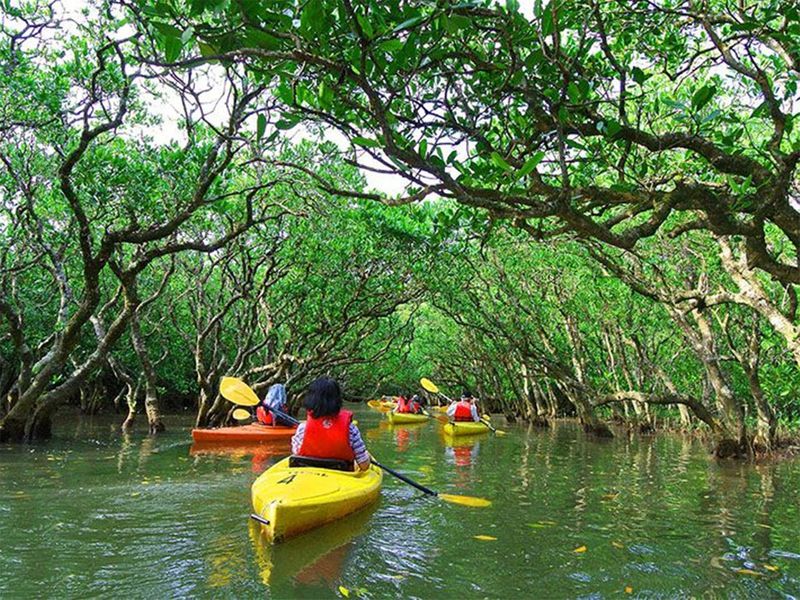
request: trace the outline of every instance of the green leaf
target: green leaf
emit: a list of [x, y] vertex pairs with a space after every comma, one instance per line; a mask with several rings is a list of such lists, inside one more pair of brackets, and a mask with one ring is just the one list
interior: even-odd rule
[[260, 141], [265, 133], [267, 122], [267, 117], [263, 114], [259, 114], [257, 118], [257, 140]]
[[302, 10], [300, 22], [300, 28], [306, 37], [312, 37], [323, 32], [327, 27], [327, 15], [323, 0], [308, 0]]
[[567, 95], [570, 101], [574, 104], [579, 102], [582, 98], [580, 89], [575, 82], [570, 82], [567, 88]]
[[248, 27], [245, 40], [248, 46], [272, 51], [280, 49], [281, 45], [281, 41], [276, 37], [256, 28]]
[[622, 128], [619, 122], [613, 119], [609, 119], [602, 123], [602, 127], [599, 129], [608, 137], [613, 137], [620, 132]]
[[511, 171], [512, 169], [511, 165], [498, 153], [495, 151], [493, 151], [490, 156], [491, 161], [497, 166], [502, 169], [506, 171]]
[[380, 43], [378, 47], [390, 53], [398, 51], [402, 49], [405, 43], [401, 40], [397, 39], [390, 39]]
[[281, 119], [276, 123], [276, 128], [282, 130], [289, 130], [296, 126], [301, 118], [293, 115], [288, 115]]
[[183, 45], [181, 42], [180, 37], [165, 37], [164, 40], [165, 58], [167, 62], [174, 62], [180, 55]]
[[393, 31], [391, 32], [395, 33], [411, 28], [419, 24], [425, 19], [424, 15], [419, 15], [414, 17], [410, 18], [394, 27]]
[[704, 85], [695, 92], [692, 98], [692, 106], [697, 110], [702, 109], [712, 98], [716, 92], [716, 86], [712, 85]]
[[201, 56], [206, 57], [217, 55], [218, 53], [217, 49], [213, 46], [207, 43], [198, 40], [198, 46]]
[[373, 37], [374, 33], [372, 26], [368, 18], [357, 13], [356, 18], [365, 36], [369, 39]]
[[331, 88], [327, 86], [325, 82], [321, 81], [319, 85], [318, 92], [318, 98], [320, 105], [324, 108], [328, 108], [332, 103], [334, 98], [334, 94]]
[[517, 179], [523, 178], [530, 174], [538, 165], [541, 162], [545, 155], [544, 151], [538, 151], [527, 160], [523, 165], [517, 172]]
[[427, 155], [427, 139], [423, 138], [420, 143], [419, 146], [419, 150], [418, 152], [420, 156], [424, 159]]
[[159, 22], [152, 22], [154, 28], [165, 38], [175, 38], [180, 39], [183, 34], [181, 30], [174, 26], [170, 24]]
[[184, 45], [193, 37], [194, 33], [194, 28], [190, 26], [183, 32], [180, 39], [182, 44], [184, 44]]
[[631, 71], [632, 76], [635, 82], [640, 85], [644, 83], [649, 77], [641, 68], [634, 66]]
[[381, 147], [381, 143], [379, 141], [372, 139], [359, 136], [351, 138], [351, 142], [355, 144], [363, 147], [372, 148], [377, 148]]

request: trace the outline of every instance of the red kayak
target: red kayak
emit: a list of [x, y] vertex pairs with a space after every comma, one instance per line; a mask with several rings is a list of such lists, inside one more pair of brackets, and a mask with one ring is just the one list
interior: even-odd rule
[[296, 427], [276, 426], [266, 426], [258, 424], [249, 424], [241, 426], [212, 429], [193, 429], [192, 434], [193, 440], [197, 442], [253, 442], [273, 440], [287, 438], [292, 436], [296, 430]]

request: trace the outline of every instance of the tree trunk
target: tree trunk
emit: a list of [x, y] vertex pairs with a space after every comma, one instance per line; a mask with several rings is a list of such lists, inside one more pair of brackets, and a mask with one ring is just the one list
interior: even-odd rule
[[[130, 319], [130, 327], [133, 346], [139, 360], [145, 385], [145, 411], [148, 420], [149, 432], [155, 434], [164, 431], [165, 427], [162, 421], [157, 390], [157, 376], [152, 362], [149, 357], [142, 333], [137, 306]], [[131, 303], [137, 302], [135, 287], [131, 287], [125, 290], [131, 294]]]

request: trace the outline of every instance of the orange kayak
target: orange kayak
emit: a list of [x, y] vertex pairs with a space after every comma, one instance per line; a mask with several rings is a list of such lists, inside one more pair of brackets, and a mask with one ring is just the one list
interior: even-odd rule
[[296, 430], [296, 427], [276, 426], [267, 426], [256, 424], [249, 424], [241, 426], [212, 429], [192, 429], [192, 435], [194, 442], [253, 442], [273, 440], [291, 437]]

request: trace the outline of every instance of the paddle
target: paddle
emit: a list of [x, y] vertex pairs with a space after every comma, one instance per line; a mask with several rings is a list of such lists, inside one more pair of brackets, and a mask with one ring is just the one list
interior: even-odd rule
[[[449, 402], [453, 401], [442, 393], [440, 391], [438, 387], [428, 378], [421, 378], [420, 383], [424, 389], [434, 394], [438, 394], [444, 398]], [[501, 436], [506, 435], [506, 432], [495, 428], [486, 420], [480, 418], [480, 422], [487, 426], [494, 434]]]
[[253, 418], [250, 412], [242, 408], [238, 408], [234, 410], [232, 415], [234, 419], [239, 421], [250, 420]]
[[[451, 503], [475, 507], [486, 507], [491, 505], [491, 501], [482, 498], [460, 495], [438, 493], [383, 465], [370, 457], [373, 464], [404, 482], [428, 495], [434, 496]], [[220, 393], [228, 400], [240, 406], [252, 406], [252, 398], [259, 400], [250, 387], [240, 379], [233, 377], [224, 377], [220, 385]], [[294, 424], [299, 424], [298, 420], [275, 409], [271, 409], [276, 416]]]

